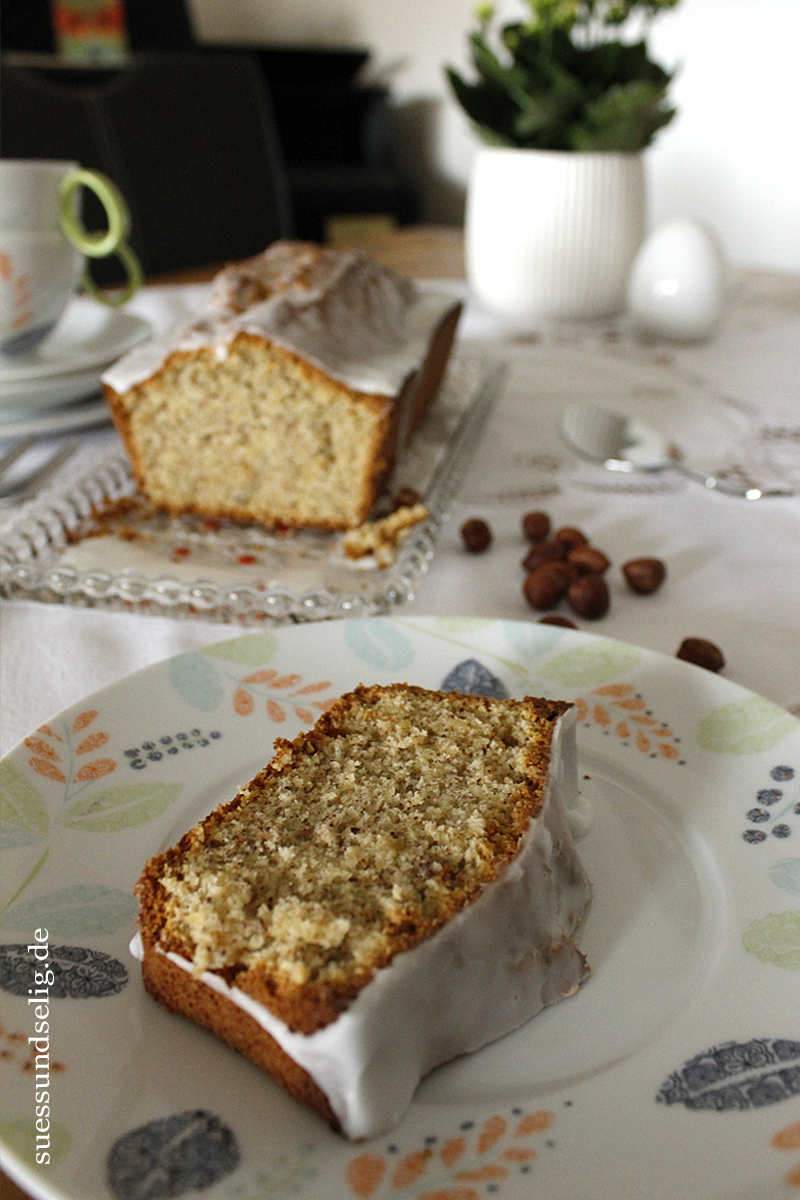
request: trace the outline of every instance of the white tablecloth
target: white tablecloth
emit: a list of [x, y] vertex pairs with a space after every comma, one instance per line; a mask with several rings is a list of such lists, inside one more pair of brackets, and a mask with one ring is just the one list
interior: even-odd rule
[[[434, 560], [406, 611], [421, 614], [459, 614], [537, 620], [522, 594], [524, 543], [519, 522], [526, 509], [545, 508], [556, 525], [578, 525], [611, 559], [611, 612], [598, 622], [575, 621], [581, 628], [672, 654], [686, 635], [709, 638], [724, 650], [726, 676], [800, 714], [800, 498], [747, 501], [717, 494], [674, 474], [618, 476], [582, 463], [564, 448], [557, 431], [558, 413], [571, 398], [637, 406], [650, 418], [653, 414], [682, 441], [688, 457], [716, 454], [716, 439], [745, 456], [769, 456], [800, 489], [800, 277], [740, 272], [728, 319], [713, 340], [702, 346], [640, 345], [627, 337], [623, 326], [517, 339], [469, 306], [460, 333], [464, 346], [507, 358], [510, 369], [507, 386], [487, 425], [450, 516], [440, 534]], [[7, 752], [24, 736], [68, 705], [150, 663], [242, 632], [239, 627], [13, 600], [0, 602], [0, 751]], [[144, 289], [130, 306], [160, 328], [193, 306], [201, 294], [197, 287]], [[618, 570], [622, 561], [652, 555], [667, 562], [668, 580], [656, 595], [638, 598], [628, 591]], [[81, 449], [53, 486], [61, 489], [118, 445], [115, 432], [107, 426], [83, 433]], [[483, 516], [493, 529], [494, 543], [484, 555], [466, 554], [458, 532], [466, 516]], [[3, 513], [3, 526], [20, 515]]]

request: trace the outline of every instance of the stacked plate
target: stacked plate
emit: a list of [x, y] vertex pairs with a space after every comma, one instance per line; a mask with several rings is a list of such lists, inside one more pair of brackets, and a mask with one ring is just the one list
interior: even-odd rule
[[107, 419], [107, 410], [100, 394], [100, 377], [107, 367], [130, 348], [150, 335], [148, 322], [133, 314], [107, 307], [87, 297], [75, 297], [53, 332], [34, 350], [26, 354], [13, 356], [0, 355], [0, 437], [20, 436], [30, 433], [53, 433], [97, 424]]

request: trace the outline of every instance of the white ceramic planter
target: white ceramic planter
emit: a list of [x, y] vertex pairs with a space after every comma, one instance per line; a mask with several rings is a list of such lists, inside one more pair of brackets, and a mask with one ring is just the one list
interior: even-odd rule
[[610, 315], [625, 308], [628, 276], [646, 229], [646, 187], [644, 163], [640, 154], [570, 152], [497, 148], [482, 148], [474, 158], [468, 188], [466, 226], [466, 260], [468, 280], [475, 297], [487, 307], [518, 325], [543, 320], [589, 319]]

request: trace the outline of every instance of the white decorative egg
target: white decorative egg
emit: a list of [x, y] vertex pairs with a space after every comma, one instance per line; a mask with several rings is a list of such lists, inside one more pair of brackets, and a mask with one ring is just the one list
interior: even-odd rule
[[697, 341], [706, 339], [713, 333], [723, 315], [727, 291], [727, 268], [724, 256], [715, 236], [703, 223], [692, 219], [673, 219], [657, 227], [644, 242], [634, 261], [628, 283], [628, 309], [636, 325], [642, 330], [672, 340]]

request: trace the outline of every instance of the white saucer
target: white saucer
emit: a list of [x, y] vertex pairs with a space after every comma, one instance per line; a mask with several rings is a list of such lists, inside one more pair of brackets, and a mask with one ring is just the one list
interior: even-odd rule
[[111, 420], [110, 411], [104, 399], [96, 395], [96, 384], [92, 395], [69, 406], [36, 412], [26, 415], [14, 413], [11, 419], [6, 419], [0, 411], [0, 439], [4, 440], [32, 435], [46, 435], [70, 432], [103, 424]]
[[151, 331], [148, 322], [130, 312], [110, 308], [88, 297], [80, 296], [73, 299], [53, 332], [34, 351], [18, 356], [0, 356], [0, 395], [6, 396], [8, 389], [15, 385], [92, 371], [99, 374], [102, 369], [149, 335]]
[[30, 415], [58, 407], [97, 393], [100, 387], [100, 372], [105, 369], [105, 365], [99, 370], [81, 371], [60, 376], [48, 377], [38, 380], [22, 381], [6, 387], [0, 386], [0, 430], [8, 423], [23, 419]]

